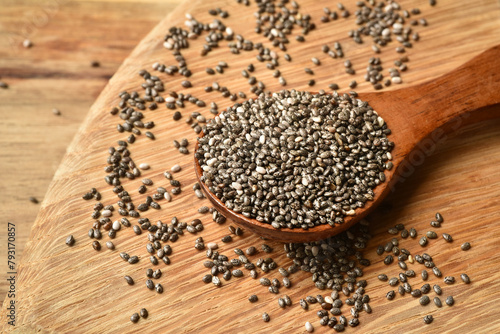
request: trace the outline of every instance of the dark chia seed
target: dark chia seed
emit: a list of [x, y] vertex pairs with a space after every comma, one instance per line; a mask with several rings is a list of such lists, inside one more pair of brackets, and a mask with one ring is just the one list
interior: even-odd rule
[[460, 276], [462, 280], [465, 284], [470, 284], [470, 279], [468, 275], [464, 273], [460, 275]]

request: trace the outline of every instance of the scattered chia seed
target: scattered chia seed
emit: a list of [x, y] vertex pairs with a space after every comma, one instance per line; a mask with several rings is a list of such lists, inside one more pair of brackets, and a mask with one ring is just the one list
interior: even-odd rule
[[209, 212], [209, 208], [207, 206], [203, 206], [199, 208], [198, 211], [200, 213], [204, 214]]
[[426, 233], [427, 237], [427, 238], [432, 239], [436, 239], [437, 237], [437, 236], [436, 232], [432, 231], [429, 231]]
[[130, 321], [134, 323], [137, 323], [139, 320], [139, 315], [138, 313], [134, 313], [130, 318]]
[[431, 221], [430, 224], [432, 227], [436, 227], [437, 228], [441, 227], [441, 224], [437, 221]]
[[465, 284], [470, 284], [470, 279], [468, 275], [464, 273], [460, 275], [460, 276], [462, 280]]
[[289, 278], [288, 277], [284, 277], [282, 281], [283, 282], [283, 286], [286, 288], [290, 288], [291, 286], [291, 282]]
[[133, 278], [127, 275], [125, 276], [124, 277], [124, 278], [126, 281], [128, 285], [134, 285], [134, 281]]
[[217, 243], [213, 242], [211, 242], [207, 244], [207, 247], [212, 250], [216, 250], [218, 247]]
[[438, 267], [433, 267], [432, 270], [435, 276], [437, 277], [441, 277], [442, 275], [442, 274]]
[[65, 243], [69, 246], [73, 246], [75, 242], [75, 240], [73, 236], [74, 235], [69, 235], [66, 239]]
[[262, 247], [261, 245], [262, 250], [266, 253], [270, 253], [272, 252], [272, 248], [268, 245], [266, 244], [262, 244]]
[[128, 261], [130, 264], [134, 264], [139, 262], [139, 257], [137, 256], [131, 256], [128, 260]]
[[390, 286], [396, 286], [400, 283], [399, 282], [398, 278], [395, 277], [390, 279], [389, 280], [388, 282]]
[[420, 240], [419, 241], [419, 245], [423, 247], [425, 247], [427, 244], [428, 243], [427, 238], [426, 236], [422, 236]]
[[430, 303], [430, 298], [426, 295], [422, 296], [419, 300], [419, 303], [423, 306], [424, 306]]
[[430, 284], [424, 284], [420, 289], [422, 293], [422, 294], [426, 294], [430, 292], [431, 289]]
[[378, 279], [382, 281], [387, 281], [388, 279], [388, 278], [386, 274], [380, 274], [379, 276], [378, 274]]
[[221, 240], [222, 242], [227, 243], [232, 241], [232, 237], [229, 235], [224, 236]]
[[93, 246], [94, 250], [99, 251], [101, 248], [101, 243], [100, 245], [99, 241], [93, 241], [92, 244], [92, 248]]
[[29, 197], [30, 202], [32, 202], [34, 204], [38, 204], [39, 202], [36, 198], [31, 196], [32, 197]]
[[394, 227], [388, 229], [388, 233], [394, 235], [398, 234], [399, 230]]
[[307, 332], [312, 332], [314, 331], [314, 327], [313, 326], [310, 322], [306, 322], [305, 324], [305, 328]]
[[442, 235], [443, 239], [447, 241], [448, 242], [452, 242], [453, 240], [452, 236], [450, 234], [444, 233]]
[[143, 170], [147, 170], [150, 169], [150, 165], [146, 163], [141, 163], [139, 166], [139, 168]]
[[409, 231], [409, 234], [411, 238], [415, 238], [417, 235], [417, 231], [413, 228], [412, 227]]
[[417, 289], [415, 290], [413, 290], [410, 292], [411, 296], [416, 298], [421, 297], [422, 293], [421, 290]]
[[23, 47], [27, 48], [31, 48], [33, 45], [32, 41], [28, 39], [25, 39], [23, 42]]
[[444, 279], [444, 283], [448, 284], [449, 285], [454, 284], [455, 282], [455, 278], [452, 276], [446, 276]]
[[248, 255], [253, 255], [257, 253], [257, 249], [253, 246], [250, 247], [244, 252]]

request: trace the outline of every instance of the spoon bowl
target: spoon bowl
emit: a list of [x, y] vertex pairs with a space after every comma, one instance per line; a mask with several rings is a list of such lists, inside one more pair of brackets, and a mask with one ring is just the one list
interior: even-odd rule
[[[464, 125], [500, 116], [497, 108], [493, 108], [500, 104], [500, 46], [496, 46], [482, 53], [458, 68], [438, 78], [421, 84], [392, 91], [359, 94], [358, 98], [367, 102], [385, 120], [392, 132], [388, 137], [395, 145], [391, 152], [393, 167], [385, 172], [386, 181], [373, 189], [374, 199], [365, 203], [364, 207], [356, 209], [355, 216], [346, 216], [343, 223], [332, 226], [326, 224], [313, 227], [306, 230], [299, 228], [290, 229], [286, 228], [276, 229], [270, 225], [247, 217], [228, 209], [220, 199], [216, 197], [200, 179], [203, 174], [201, 167], [196, 158], [194, 159], [196, 176], [202, 189], [217, 210], [226, 217], [245, 228], [265, 238], [286, 242], [306, 242], [324, 239], [342, 232], [358, 222], [381, 203], [386, 196], [395, 189], [396, 185], [409, 177], [418, 166], [424, 163], [425, 159], [433, 153], [437, 145]], [[198, 150], [198, 141], [194, 152]]]

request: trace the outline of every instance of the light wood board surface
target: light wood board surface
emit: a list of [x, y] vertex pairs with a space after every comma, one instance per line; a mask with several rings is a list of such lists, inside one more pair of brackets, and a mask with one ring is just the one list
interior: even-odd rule
[[[0, 91], [1, 102], [0, 107], [0, 170], [3, 175], [9, 175], [0, 180], [0, 245], [7, 243], [7, 225], [9, 221], [16, 224], [16, 257], [19, 261], [40, 205], [29, 202], [30, 195], [42, 200], [67, 147], [86, 115], [88, 110], [110, 78], [142, 38], [164, 17], [179, 4], [181, 0], [155, 1], [86, 1], [64, 0], [36, 1], [2, 0], [0, 14], [0, 79], [10, 85], [9, 89]], [[4, 274], [7, 270], [7, 248], [1, 247], [0, 252], [0, 272]], [[0, 300], [4, 299], [8, 283], [3, 278], [0, 282]], [[21, 44], [28, 37], [35, 45], [27, 50]], [[91, 68], [90, 63], [94, 60], [100, 61], [100, 67]], [[62, 115], [58, 117], [53, 115], [52, 108], [58, 108]], [[124, 28], [122, 21], [127, 21], [131, 28]]]
[[[196, 1], [182, 4], [144, 39], [110, 81], [92, 108], [69, 148], [51, 184], [34, 225], [18, 272], [17, 289], [17, 328], [6, 326], [4, 331], [72, 333], [104, 333], [171, 332], [278, 333], [303, 332], [305, 321], [311, 321], [318, 332], [324, 332], [315, 313], [319, 306], [306, 313], [297, 305], [300, 298], [321, 293], [314, 286], [308, 274], [302, 272], [292, 275], [293, 289], [280, 289], [292, 298], [294, 305], [284, 311], [277, 306], [278, 295], [272, 295], [248, 276], [226, 282], [219, 288], [202, 283], [204, 254], [193, 249], [196, 236], [188, 235], [173, 244], [172, 265], [162, 268], [164, 274], [160, 281], [166, 289], [162, 296], [147, 290], [144, 285], [146, 268], [150, 268], [145, 249], [145, 234], [137, 238], [130, 229], [119, 232], [115, 242], [117, 250], [93, 251], [86, 233], [91, 225], [92, 203], [81, 200], [81, 195], [94, 185], [103, 195], [103, 204], [114, 204], [117, 199], [103, 180], [108, 147], [126, 137], [114, 130], [119, 119], [108, 114], [108, 110], [118, 102], [118, 91], [139, 89], [140, 79], [136, 72], [157, 61], [173, 64], [173, 57], [162, 46], [163, 36], [170, 26], [183, 24], [185, 12], [190, 12], [200, 21], [212, 20], [206, 12], [210, 8], [225, 7], [231, 16], [223, 22], [253, 41], [262, 40], [253, 32], [254, 20], [251, 14], [243, 14], [244, 7], [233, 1], [213, 3]], [[370, 219], [374, 237], [365, 253], [372, 263], [365, 271], [373, 314], [360, 314], [360, 332], [373, 333], [467, 332], [490, 333], [500, 330], [496, 305], [500, 296], [497, 270], [498, 252], [500, 186], [499, 120], [473, 126], [450, 137], [408, 177]], [[402, 76], [405, 86], [436, 78], [499, 42], [500, 9], [497, 1], [464, 2], [441, 1], [432, 9], [425, 0], [409, 6], [419, 7], [430, 26], [417, 28], [422, 40], [408, 50], [409, 70]], [[450, 232], [456, 241], [448, 245], [442, 239], [432, 240], [426, 249], [445, 275], [469, 274], [473, 284], [444, 286], [441, 279], [430, 278], [431, 285], [440, 282], [445, 291], [443, 297], [453, 295], [457, 301], [453, 307], [420, 306], [417, 299], [397, 296], [393, 302], [385, 299], [389, 286], [376, 280], [379, 273], [397, 276], [396, 266], [386, 267], [374, 251], [377, 245], [391, 240], [385, 230], [397, 223], [416, 228], [421, 234], [430, 229], [429, 223], [437, 210], [443, 214], [445, 222], [439, 232]], [[152, 179], [157, 187], [167, 185], [161, 173], [177, 162], [184, 168], [177, 176], [183, 186], [183, 192], [170, 203], [161, 202], [162, 211], [146, 213], [149, 219], [168, 221], [174, 215], [184, 222], [200, 217], [207, 228], [202, 234], [205, 242], [219, 241], [221, 253], [232, 256], [232, 250], [262, 243], [257, 237], [248, 233], [229, 244], [223, 244], [218, 240], [227, 233], [227, 223], [221, 227], [195, 210], [208, 202], [196, 199], [191, 190], [194, 179], [191, 155], [180, 155], [171, 145], [173, 139], [188, 138], [192, 150], [195, 134], [185, 123], [173, 123], [170, 111], [161, 110], [146, 113], [146, 120], [154, 120], [157, 140], [153, 142], [142, 136], [132, 145], [133, 159], [138, 163], [147, 162], [153, 167], [142, 174]], [[342, 42], [346, 58], [351, 59], [358, 74], [359, 92], [371, 90], [360, 78], [372, 53], [368, 42], [358, 47], [347, 38], [347, 30], [354, 28], [353, 20], [321, 24], [319, 20], [324, 4], [314, 1], [301, 1], [303, 12], [311, 14], [318, 26], [307, 38], [307, 43], [292, 42], [288, 50], [294, 61], [280, 68], [290, 88], [309, 89], [303, 67], [315, 68], [316, 90], [336, 81], [344, 92], [351, 78], [344, 73], [342, 61], [326, 59], [319, 48], [325, 43]], [[208, 102], [216, 101], [222, 109], [232, 103], [215, 93], [205, 94], [202, 88], [215, 80], [235, 92], [242, 90], [248, 94], [249, 86], [239, 73], [251, 62], [257, 66], [255, 75], [273, 91], [281, 88], [264, 65], [254, 60], [255, 52], [242, 55], [229, 55], [224, 45], [205, 58], [199, 56], [200, 40], [183, 53], [193, 74], [191, 89], [181, 90], [181, 77], [161, 76], [167, 89], [189, 92]], [[208, 77], [204, 72], [205, 67], [214, 65], [223, 58], [230, 64], [225, 76]], [[266, 242], [275, 248], [272, 256], [280, 266], [287, 267], [290, 263], [277, 242]], [[151, 312], [149, 318], [134, 325], [127, 319], [143, 306]], [[397, 57], [393, 44], [380, 54], [386, 70]], [[142, 260], [134, 266], [125, 263], [117, 256], [120, 251], [141, 255]], [[416, 240], [404, 240], [401, 244], [414, 254], [422, 251]], [[136, 191], [140, 180], [125, 183], [134, 199], [140, 198]], [[75, 247], [69, 248], [63, 242], [69, 233], [77, 239]], [[422, 319], [425, 314], [434, 314], [434, 324], [424, 327]], [[138, 284], [128, 287], [122, 277], [126, 274], [133, 276]], [[471, 241], [472, 249], [467, 252], [460, 251], [460, 243]], [[259, 294], [259, 302], [251, 305], [246, 298], [253, 293]], [[272, 318], [268, 324], [261, 321], [261, 312], [268, 312]], [[318, 69], [309, 60], [314, 55], [323, 61]], [[2, 325], [6, 324], [5, 303], [0, 318]], [[183, 112], [184, 117], [196, 108], [189, 106]], [[415, 287], [424, 283], [416, 277], [412, 282]], [[352, 13], [356, 6], [345, 3]], [[266, 277], [279, 277], [277, 271]], [[422, 266], [412, 268], [419, 272]]]

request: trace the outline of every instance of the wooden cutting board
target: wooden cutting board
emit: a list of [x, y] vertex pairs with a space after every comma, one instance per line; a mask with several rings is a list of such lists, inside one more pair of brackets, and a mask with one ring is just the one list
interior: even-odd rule
[[[7, 326], [6, 309], [11, 299], [5, 300], [0, 317], [4, 332], [81, 333], [167, 333], [190, 332], [245, 333], [303, 333], [305, 321], [311, 321], [318, 332], [323, 332], [316, 314], [318, 305], [306, 313], [298, 304], [299, 298], [322, 293], [314, 287], [309, 274], [301, 272], [292, 275], [293, 288], [280, 290], [292, 298], [293, 306], [284, 310], [277, 306], [278, 295], [273, 295], [248, 276], [226, 282], [219, 288], [200, 282], [206, 271], [202, 264], [206, 256], [193, 248], [196, 236], [186, 235], [173, 244], [172, 265], [161, 267], [164, 274], [160, 280], [166, 291], [160, 295], [145, 289], [145, 270], [151, 266], [146, 256], [144, 234], [137, 238], [129, 228], [119, 232], [115, 240], [116, 250], [94, 251], [86, 234], [93, 221], [90, 217], [93, 203], [83, 201], [80, 196], [94, 186], [103, 194], [103, 204], [115, 204], [116, 198], [103, 179], [108, 147], [126, 138], [115, 130], [118, 118], [107, 113], [118, 102], [117, 93], [123, 90], [138, 90], [141, 81], [136, 72], [158, 61], [174, 65], [173, 56], [162, 47], [163, 37], [170, 26], [183, 24], [185, 13], [189, 12], [200, 21], [212, 21], [207, 9], [219, 7], [226, 9], [231, 16], [223, 21], [237, 32], [254, 41], [265, 41], [253, 32], [255, 5], [244, 15], [245, 7], [233, 1], [208, 2], [195, 1], [184, 3], [154, 29], [139, 45], [111, 80], [91, 109], [84, 123], [72, 143], [54, 178], [33, 228], [21, 262], [17, 269], [16, 293], [17, 307], [17, 326]], [[500, 120], [477, 124], [446, 138], [414, 173], [398, 186], [396, 191], [370, 219], [374, 237], [365, 252], [372, 265], [365, 270], [373, 314], [360, 314], [360, 331], [370, 333], [418, 333], [422, 332], [489, 333], [500, 331], [500, 321], [496, 313], [500, 292], [499, 274], [496, 268], [500, 259], [497, 239], [500, 232], [499, 214], [496, 204], [500, 203], [499, 140]], [[405, 86], [432, 79], [454, 68], [500, 41], [500, 7], [496, 1], [462, 2], [442, 0], [432, 9], [425, 0], [407, 7], [418, 6], [429, 23], [428, 27], [416, 27], [422, 39], [408, 50], [409, 70], [402, 75]], [[463, 272], [468, 273], [473, 283], [447, 286], [435, 277], [427, 282], [444, 286], [444, 296], [454, 295], [456, 302], [453, 307], [420, 306], [417, 299], [397, 296], [392, 302], [384, 298], [390, 286], [375, 279], [379, 273], [397, 276], [396, 266], [386, 267], [375, 253], [376, 246], [391, 239], [385, 230], [397, 223], [416, 228], [421, 234], [430, 229], [429, 223], [437, 210], [443, 214], [445, 221], [439, 231], [452, 234], [455, 240], [451, 245], [439, 238], [425, 248], [445, 275], [459, 276]], [[251, 245], [260, 246], [263, 241], [248, 232], [227, 245], [220, 242], [230, 224], [217, 225], [207, 216], [197, 213], [197, 208], [208, 203], [195, 197], [190, 187], [195, 183], [191, 155], [181, 155], [172, 147], [172, 139], [188, 138], [192, 149], [196, 134], [182, 122], [174, 123], [170, 112], [162, 108], [144, 114], [157, 124], [153, 131], [157, 138], [154, 142], [142, 136], [133, 144], [132, 157], [137, 163], [148, 162], [152, 168], [142, 174], [154, 181], [155, 186], [167, 186], [162, 173], [178, 162], [184, 169], [177, 176], [183, 186], [183, 192], [170, 203], [160, 202], [163, 210], [146, 213], [151, 221], [168, 221], [174, 216], [185, 222], [200, 217], [206, 227], [202, 234], [206, 242], [217, 241], [223, 254], [232, 256], [234, 247], [245, 249]], [[322, 45], [339, 41], [358, 74], [364, 73], [368, 58], [373, 55], [369, 43], [354, 45], [347, 36], [353, 20], [321, 24], [319, 20], [324, 4], [312, 0], [300, 2], [304, 13], [310, 13], [319, 28], [307, 35], [307, 43], [292, 42], [288, 50], [294, 61], [279, 67], [290, 88], [309, 89], [303, 67], [315, 69], [316, 91], [336, 81], [344, 92], [352, 78], [344, 73], [342, 60], [329, 59], [320, 50]], [[206, 57], [199, 57], [200, 40], [183, 53], [193, 74], [193, 88], [183, 90], [179, 83], [185, 78], [162, 76], [167, 90], [187, 91], [207, 102], [216, 101], [221, 109], [232, 103], [215, 93], [204, 93], [203, 88], [215, 81], [235, 92], [242, 90], [249, 94], [249, 86], [239, 72], [251, 62], [257, 66], [255, 74], [271, 90], [281, 89], [269, 70], [255, 60], [255, 52], [233, 55], [223, 45]], [[265, 241], [275, 249], [272, 255], [279, 266], [288, 267], [291, 262], [285, 255], [279, 243]], [[208, 76], [203, 72], [206, 66], [214, 67], [220, 59], [227, 61], [229, 66], [224, 75]], [[392, 45], [379, 54], [386, 70], [397, 56]], [[143, 257], [137, 265], [126, 264], [117, 256], [122, 250]], [[142, 307], [149, 309], [150, 317], [133, 325], [128, 318]], [[413, 253], [423, 252], [417, 241], [408, 239], [400, 243]], [[125, 183], [135, 200], [140, 180]], [[424, 327], [422, 317], [430, 313], [435, 317], [434, 324]], [[70, 233], [78, 240], [71, 249], [63, 243]], [[371, 87], [360, 79], [357, 92], [370, 91]], [[128, 274], [138, 282], [130, 288], [122, 278]], [[472, 249], [463, 253], [459, 245], [466, 241], [472, 242]], [[311, 56], [319, 57], [323, 64], [316, 69], [310, 61]], [[246, 298], [255, 292], [259, 297], [258, 303], [250, 304]], [[272, 320], [265, 324], [261, 319], [262, 312], [268, 312]], [[197, 109], [189, 105], [183, 112], [184, 116]], [[415, 287], [424, 283], [416, 277], [412, 282]], [[352, 3], [344, 5], [353, 13], [356, 7]], [[267, 277], [279, 277], [279, 273], [271, 272]], [[422, 266], [413, 265], [418, 273]], [[266, 256], [261, 251], [255, 258]]]

